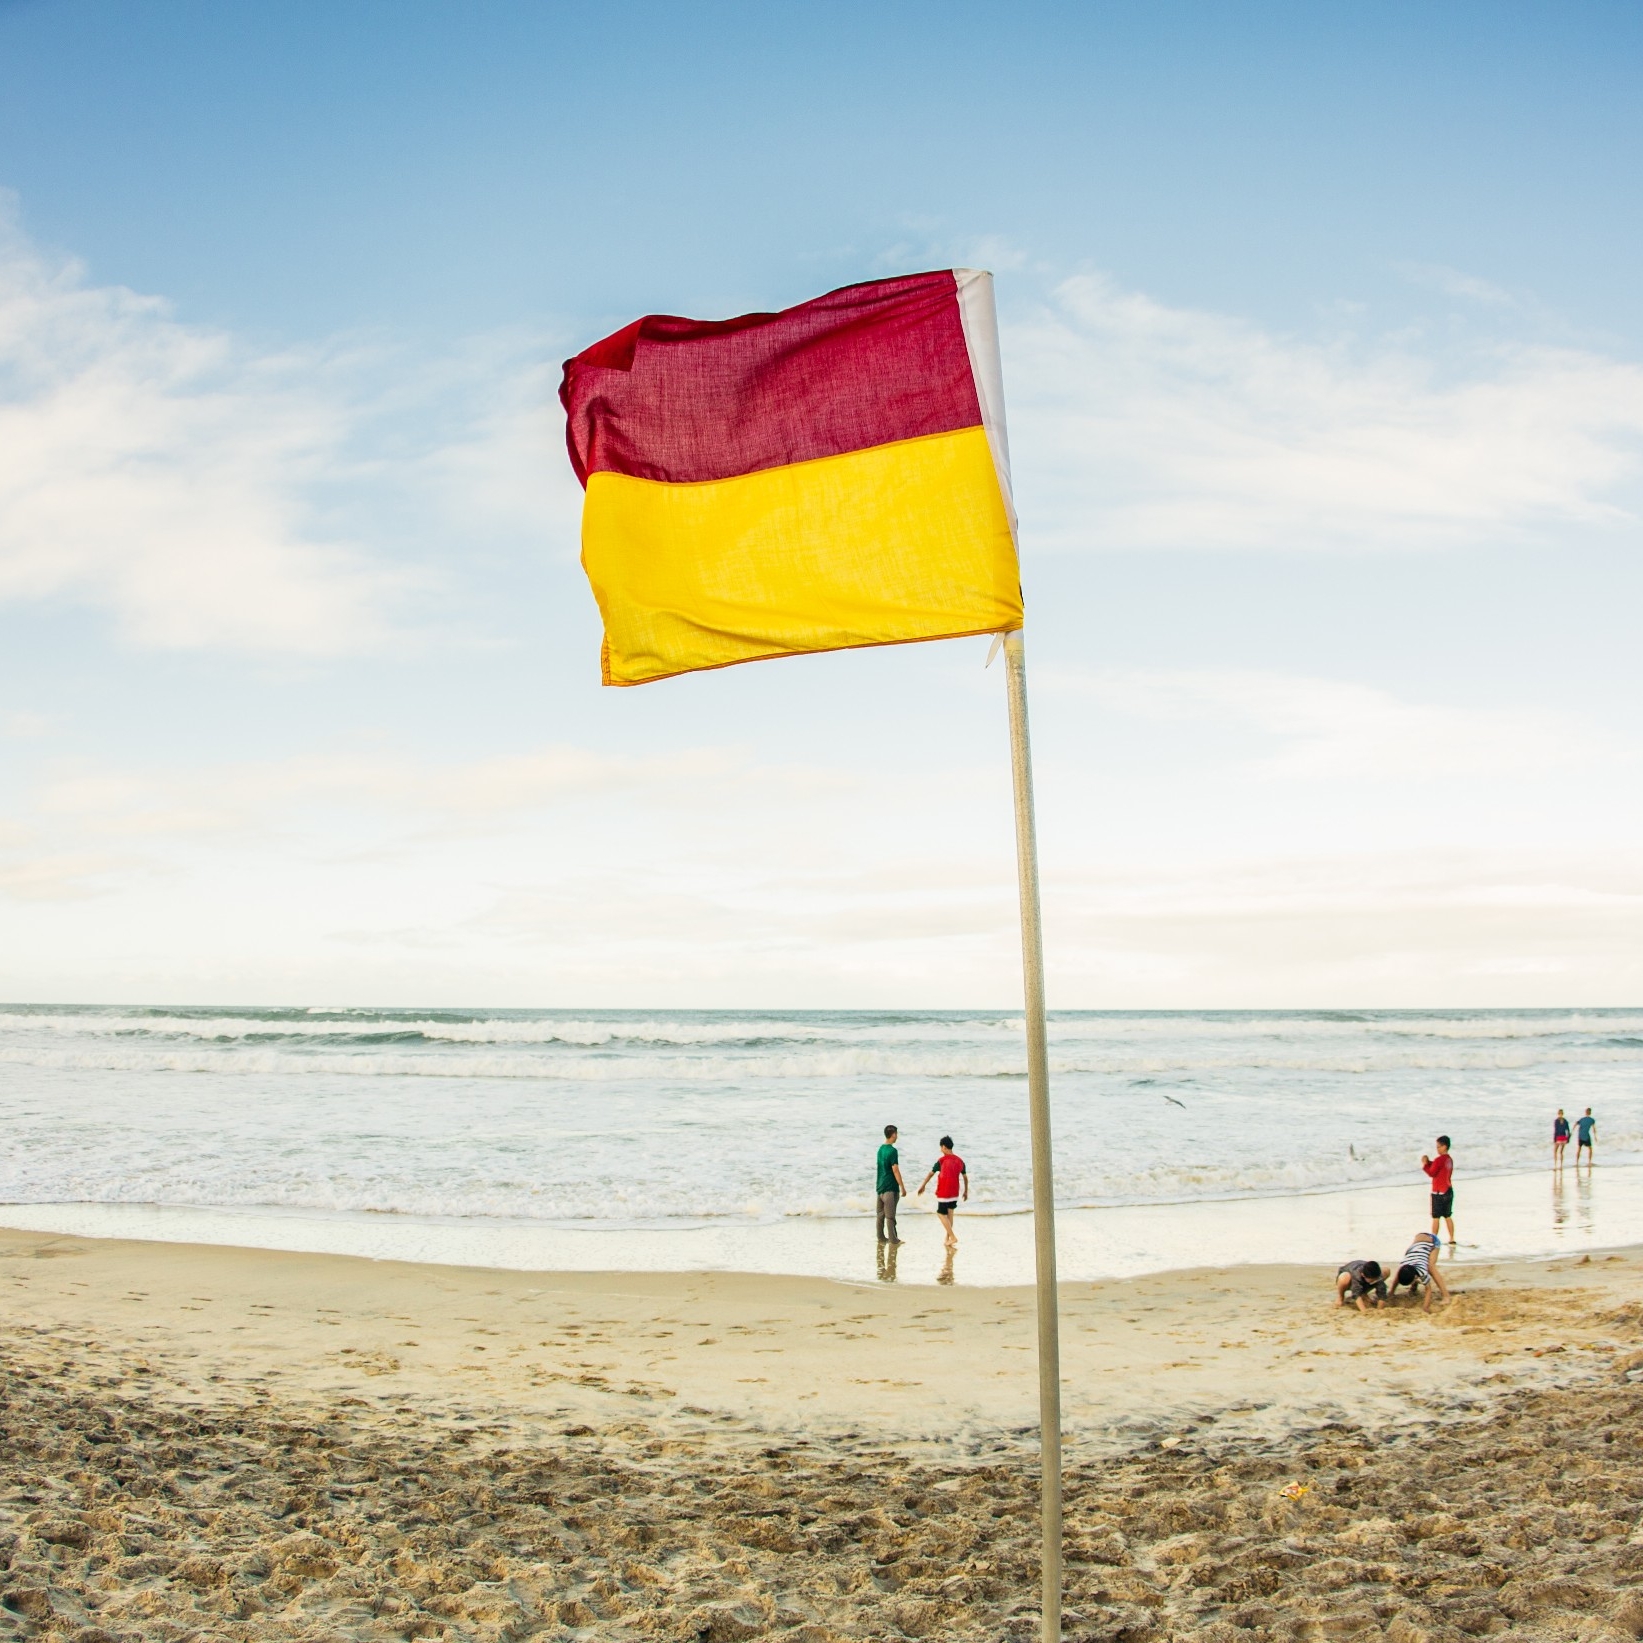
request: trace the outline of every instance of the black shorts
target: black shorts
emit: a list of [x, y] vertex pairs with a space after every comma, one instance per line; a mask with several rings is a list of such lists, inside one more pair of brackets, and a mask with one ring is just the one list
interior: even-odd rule
[[959, 1201], [958, 1199], [945, 1200], [937, 1199], [936, 1206], [938, 1214], [949, 1214], [955, 1210]]
[[1433, 1218], [1448, 1218], [1452, 1216], [1453, 1199], [1454, 1195], [1452, 1188], [1444, 1192], [1431, 1194], [1431, 1214]]

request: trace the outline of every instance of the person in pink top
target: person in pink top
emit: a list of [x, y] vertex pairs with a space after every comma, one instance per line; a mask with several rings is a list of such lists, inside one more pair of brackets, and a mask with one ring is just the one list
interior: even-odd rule
[[918, 1189], [921, 1196], [933, 1177], [936, 1181], [936, 1210], [945, 1227], [947, 1248], [955, 1248], [958, 1242], [954, 1228], [954, 1216], [960, 1197], [967, 1201], [969, 1184], [966, 1164], [953, 1150], [953, 1142], [951, 1136], [942, 1136], [939, 1143], [942, 1154], [932, 1166]]

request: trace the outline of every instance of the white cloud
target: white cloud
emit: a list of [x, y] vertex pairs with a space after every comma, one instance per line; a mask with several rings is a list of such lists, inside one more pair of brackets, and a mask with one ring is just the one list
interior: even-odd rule
[[[64, 762], [56, 723], [23, 712], [0, 716], [0, 736], [44, 738], [0, 838], [11, 989], [175, 991], [196, 975], [204, 992], [624, 1001], [955, 1002], [1010, 999], [1019, 985], [1007, 784], [998, 743], [960, 771], [894, 765], [870, 732], [845, 771], [768, 764], [737, 748], [695, 747], [653, 758], [600, 752], [580, 697], [552, 704], [558, 745], [446, 760], [418, 756], [418, 728], [342, 683], [302, 753], [257, 759], [254, 720], [218, 766], [177, 769], [175, 737], [100, 743], [76, 714], [76, 746], [119, 745], [110, 759]], [[1046, 880], [1057, 1002], [1070, 1005], [1509, 1001], [1636, 992], [1643, 899], [1638, 861], [1624, 855], [1636, 754], [1577, 717], [1537, 708], [1420, 703], [1367, 685], [1248, 669], [1036, 670], [1036, 687], [1098, 699], [1112, 765], [1096, 770], [1075, 737], [1040, 740]], [[552, 352], [530, 337], [471, 338], [431, 361], [340, 345], [270, 355], [48, 262], [14, 234], [0, 245], [0, 597], [95, 600], [145, 645], [324, 654], [380, 644], [428, 612], [411, 566], [464, 555], [437, 614], [444, 625], [518, 541], [571, 543], [579, 493], [562, 458]], [[1399, 345], [1307, 344], [1080, 280], [1006, 338], [1028, 543], [1384, 548], [1627, 524], [1643, 426], [1643, 373], [1593, 354], [1507, 346], [1452, 367]], [[384, 739], [350, 753], [363, 713]]]
[[1643, 857], [1636, 852], [1451, 850], [1204, 860], [1189, 865], [1130, 861], [1101, 871], [1063, 874], [1049, 888], [1050, 963], [1061, 996], [1122, 1007], [1211, 1001], [1222, 1007], [1492, 1006], [1630, 1002], [1643, 982]]
[[[78, 265], [49, 259], [27, 241], [8, 206], [0, 227], [0, 599], [66, 598], [108, 609], [126, 637], [148, 646], [325, 655], [370, 649], [426, 620], [449, 626], [457, 606], [446, 596], [434, 616], [427, 594], [453, 588], [429, 568], [461, 547], [469, 571], [499, 539], [572, 546], [580, 495], [563, 460], [554, 382], [560, 348], [523, 333], [463, 339], [438, 358], [409, 359], [344, 341], [273, 353], [175, 317], [161, 300], [90, 282]], [[1423, 356], [1411, 343], [1314, 343], [1272, 335], [1235, 318], [1167, 306], [1090, 275], [1065, 281], [1041, 310], [1006, 327], [1014, 444], [1029, 547], [1393, 548], [1526, 535], [1552, 527], [1631, 528], [1643, 445], [1643, 369], [1587, 352], [1508, 343], [1459, 361]], [[1420, 274], [1497, 310], [1493, 289], [1444, 269]], [[991, 243], [985, 262], [1020, 264], [1018, 249]]]
[[814, 792], [814, 775], [761, 769], [735, 750], [698, 747], [647, 759], [562, 745], [511, 755], [445, 763], [388, 754], [328, 754], [232, 763], [201, 770], [57, 768], [26, 793], [11, 817], [0, 815], [0, 901], [67, 901], [128, 892], [156, 875], [196, 875], [211, 862], [230, 863], [249, 889], [272, 861], [289, 858], [354, 862], [359, 868], [389, 860], [429, 860], [430, 880], [450, 868], [430, 862], [453, 843], [493, 841], [532, 830], [544, 809], [574, 801], [634, 804], [648, 812], [712, 805], [731, 789], [744, 795], [783, 776]]
[[1405, 262], [1397, 265], [1397, 270], [1413, 283], [1428, 287], [1450, 297], [1493, 307], [1515, 306], [1515, 300], [1509, 292], [1486, 280], [1443, 265]]
[[[45, 781], [15, 827], [0, 827], [0, 898], [8, 903], [10, 990], [49, 988], [41, 976], [81, 974], [138, 994], [160, 983], [121, 980], [116, 959], [207, 994], [396, 992], [523, 1002], [999, 1003], [1016, 995], [1019, 956], [1004, 776], [958, 803], [937, 774], [861, 785], [711, 747], [646, 759], [561, 746], [513, 757], [444, 762], [387, 754], [238, 763], [214, 772], [60, 771]], [[1193, 838], [1128, 837], [1056, 820], [1046, 854], [1045, 903], [1057, 1004], [1124, 1007], [1617, 1001], [1643, 981], [1643, 858], [1627, 848], [1493, 846], [1452, 826], [1440, 809], [1421, 847], [1315, 848], [1208, 819]], [[1421, 710], [1366, 692], [1365, 720], [1336, 744], [1303, 707], [1316, 682], [1212, 675], [1073, 678], [1152, 719], [1222, 709], [1280, 738], [1277, 753], [1333, 786], [1340, 761], [1381, 758], [1381, 770], [1430, 770], [1478, 730], [1463, 713], [1434, 735]]]
[[163, 303], [120, 288], [89, 285], [77, 265], [48, 261], [24, 239], [9, 209], [0, 224], [0, 416], [0, 597], [35, 598], [65, 594], [109, 608], [129, 636], [148, 645], [323, 652], [356, 648], [381, 636], [392, 579], [351, 546], [316, 533], [303, 505], [304, 489], [326, 469], [347, 433], [347, 404], [325, 376], [338, 362], [315, 355], [253, 356], [223, 334], [174, 320]]
[[1113, 710], [1151, 719], [1236, 723], [1280, 744], [1257, 758], [1260, 768], [1271, 775], [1300, 780], [1386, 780], [1540, 774], [1635, 759], [1635, 751], [1573, 715], [1535, 708], [1476, 708], [1410, 703], [1377, 688], [1346, 681], [1240, 669], [1163, 670], [1143, 669], [1078, 670], [1042, 669], [1038, 682], [1045, 691], [1089, 695]]
[[1592, 353], [1507, 342], [1460, 360], [1420, 354], [1410, 343], [1311, 343], [1273, 335], [1235, 318], [1166, 306], [1092, 275], [1064, 281], [1050, 306], [1005, 328], [1018, 492], [1028, 545], [1064, 548], [1397, 549], [1526, 536], [1552, 528], [1636, 526], [1635, 485], [1643, 460], [1643, 368]]
[[[11, 860], [0, 859], [0, 897], [21, 901], [60, 901], [85, 899], [109, 891], [114, 876], [134, 865], [125, 859], [94, 852], [45, 852]], [[0, 834], [0, 849], [9, 842]]]
[[276, 352], [254, 350], [228, 333], [177, 320], [163, 300], [89, 282], [78, 264], [46, 258], [17, 227], [14, 202], [0, 195], [0, 548], [0, 600], [66, 598], [109, 610], [126, 638], [148, 647], [324, 655], [371, 650], [405, 628], [435, 580], [417, 558], [431, 516], [471, 552], [476, 527], [544, 531], [564, 524], [571, 513], [557, 454], [550, 382], [539, 337], [470, 338], [444, 358], [409, 363], [349, 341]]
[[751, 774], [746, 756], [725, 749], [694, 748], [647, 759], [562, 745], [513, 755], [441, 763], [385, 754], [327, 754], [226, 764], [207, 771], [125, 771], [86, 769], [60, 771], [40, 783], [31, 808], [55, 829], [72, 826], [91, 838], [160, 838], [263, 830], [307, 809], [341, 807], [389, 818], [395, 826], [488, 828], [557, 801], [621, 790], [681, 798]]
[[12, 710], [0, 713], [0, 734], [10, 739], [29, 740], [44, 737], [51, 729], [54, 721], [46, 715], [26, 710]]
[[[378, 391], [381, 419], [392, 427], [386, 450], [368, 465], [368, 472], [388, 482], [368, 497], [371, 509], [381, 507], [383, 490], [413, 497], [416, 512], [432, 510], [445, 545], [458, 545], [465, 556], [496, 538], [528, 538], [535, 552], [548, 537], [575, 555], [583, 494], [566, 455], [564, 417], [557, 397], [562, 357], [569, 349], [551, 337], [524, 331], [505, 331], [461, 338], [439, 357], [404, 363]], [[373, 527], [369, 515], [361, 524], [362, 536]]]

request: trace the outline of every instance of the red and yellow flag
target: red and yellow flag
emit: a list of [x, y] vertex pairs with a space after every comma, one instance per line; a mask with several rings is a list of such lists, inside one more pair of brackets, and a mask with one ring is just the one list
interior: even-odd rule
[[586, 490], [581, 557], [604, 620], [603, 682], [622, 686], [769, 657], [1011, 630], [1022, 625], [1022, 610], [990, 274], [948, 269], [847, 287], [780, 313], [706, 322], [663, 316], [642, 318], [566, 362], [561, 392], [571, 460]]

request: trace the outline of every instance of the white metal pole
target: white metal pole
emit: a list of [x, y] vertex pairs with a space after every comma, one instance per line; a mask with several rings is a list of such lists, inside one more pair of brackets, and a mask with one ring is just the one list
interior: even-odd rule
[[1053, 1173], [1039, 879], [1027, 705], [1023, 632], [1017, 629], [1004, 637], [1008, 690], [1022, 941], [1033, 1182], [1039, 1382], [1041, 1423], [1042, 1643], [1061, 1643], [1062, 1553], [1062, 1469], [1059, 1340]]

